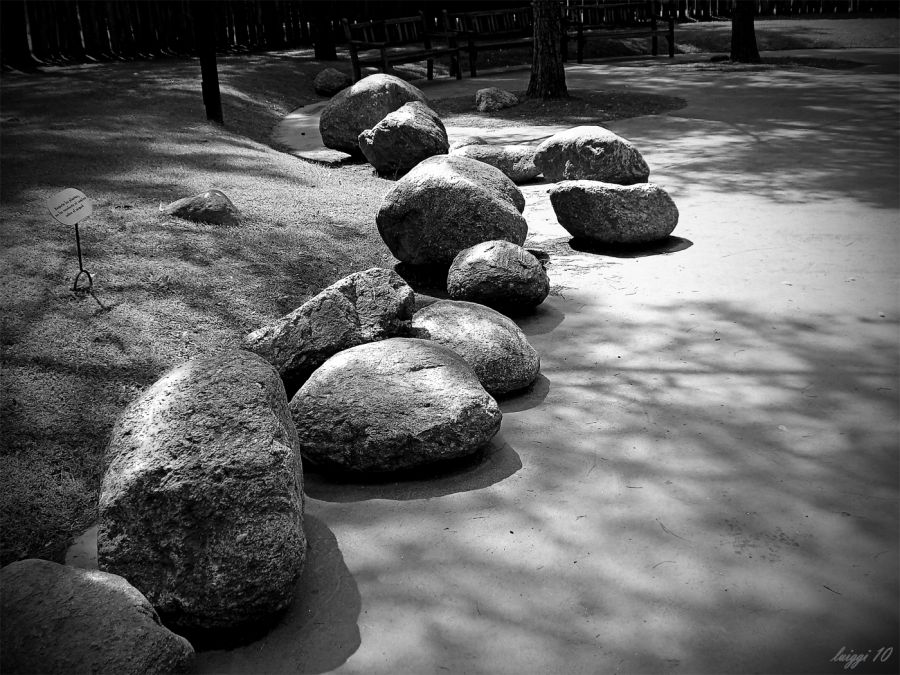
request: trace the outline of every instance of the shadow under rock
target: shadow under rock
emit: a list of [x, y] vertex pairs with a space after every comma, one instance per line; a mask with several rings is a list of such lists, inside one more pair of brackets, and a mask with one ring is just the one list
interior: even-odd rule
[[509, 413], [520, 412], [534, 408], [540, 405], [545, 399], [550, 389], [550, 380], [542, 374], [539, 374], [533, 383], [523, 390], [511, 393], [502, 397], [497, 397], [497, 401], [500, 406], [501, 410], [504, 414]]
[[584, 239], [572, 238], [569, 242], [571, 249], [578, 252], [596, 254], [619, 258], [637, 258], [674, 253], [685, 250], [694, 244], [690, 240], [675, 236], [669, 236], [664, 239], [640, 244], [601, 244]]
[[430, 498], [483, 489], [504, 480], [523, 467], [518, 453], [503, 439], [502, 432], [496, 435], [488, 445], [467, 457], [435, 463], [423, 468], [381, 475], [327, 471], [304, 460], [304, 490], [310, 498], [323, 501], [341, 503], [380, 499], [401, 501]]
[[447, 299], [447, 277], [450, 265], [415, 265], [404, 262], [395, 264], [394, 269], [401, 278], [417, 293], [436, 297], [440, 299]]
[[198, 651], [196, 662], [196, 673], [304, 673], [315, 674], [328, 672], [342, 665], [361, 645], [358, 621], [362, 605], [358, 587], [343, 558], [334, 534], [320, 519], [307, 513], [304, 518], [304, 529], [307, 539], [307, 558], [295, 589], [294, 601], [268, 633], [251, 643], [230, 650]]

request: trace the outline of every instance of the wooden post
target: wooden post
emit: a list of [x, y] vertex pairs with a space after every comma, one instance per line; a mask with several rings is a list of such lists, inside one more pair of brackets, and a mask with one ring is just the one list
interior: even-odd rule
[[202, 93], [207, 119], [223, 124], [223, 116], [215, 53], [215, 3], [201, 0], [192, 0], [191, 9], [195, 39], [201, 67], [202, 87]]

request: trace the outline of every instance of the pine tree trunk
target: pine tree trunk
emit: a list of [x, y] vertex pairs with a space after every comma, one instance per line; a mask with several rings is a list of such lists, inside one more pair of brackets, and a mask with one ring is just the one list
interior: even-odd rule
[[562, 13], [561, 4], [556, 0], [535, 0], [532, 4], [534, 15], [534, 41], [531, 74], [526, 96], [530, 98], [551, 99], [568, 98], [563, 60], [560, 45], [562, 26]]
[[744, 63], [757, 63], [761, 61], [756, 41], [754, 19], [756, 12], [756, 0], [735, 0], [732, 16], [731, 60]]

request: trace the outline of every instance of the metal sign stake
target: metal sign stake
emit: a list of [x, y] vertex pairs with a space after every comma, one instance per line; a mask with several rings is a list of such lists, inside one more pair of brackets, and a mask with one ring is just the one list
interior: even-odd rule
[[[73, 292], [86, 292], [91, 290], [93, 284], [90, 272], [84, 269], [82, 259], [82, 255], [80, 243], [80, 236], [78, 226], [76, 222], [75, 227], [76, 242], [79, 266], [79, 271], [75, 278], [72, 288]], [[79, 280], [83, 274], [87, 277], [87, 286], [78, 287]]]

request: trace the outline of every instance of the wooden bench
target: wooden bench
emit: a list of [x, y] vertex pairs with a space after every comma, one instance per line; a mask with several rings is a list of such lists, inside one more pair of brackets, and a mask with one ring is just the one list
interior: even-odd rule
[[663, 3], [668, 10], [666, 20], [667, 27], [664, 32], [659, 30], [657, 18], [659, 14], [660, 4], [657, 0], [641, 0], [604, 2], [600, 0], [585, 0], [578, 4], [567, 7], [564, 12], [563, 57], [568, 61], [568, 41], [575, 39], [577, 47], [577, 63], [583, 63], [585, 43], [589, 40], [605, 40], [638, 37], [651, 37], [651, 54], [657, 56], [659, 35], [663, 34], [667, 39], [669, 57], [674, 57], [675, 52], [674, 29], [674, 16], [669, 2]]
[[467, 47], [471, 77], [477, 77], [477, 56], [480, 51], [495, 50], [510, 47], [533, 45], [533, 15], [531, 6], [517, 8], [448, 14], [445, 9], [443, 13], [445, 30], [457, 33]]
[[[451, 73], [461, 80], [459, 61], [460, 48], [457, 43], [455, 34], [444, 31], [429, 30], [421, 12], [418, 16], [350, 23], [345, 17], [342, 22], [351, 57], [354, 83], [362, 78], [362, 66], [370, 65], [379, 67], [385, 73], [391, 73], [393, 64], [427, 61], [427, 79], [433, 79], [434, 58], [450, 56]], [[443, 43], [439, 46], [434, 45], [434, 38]]]

